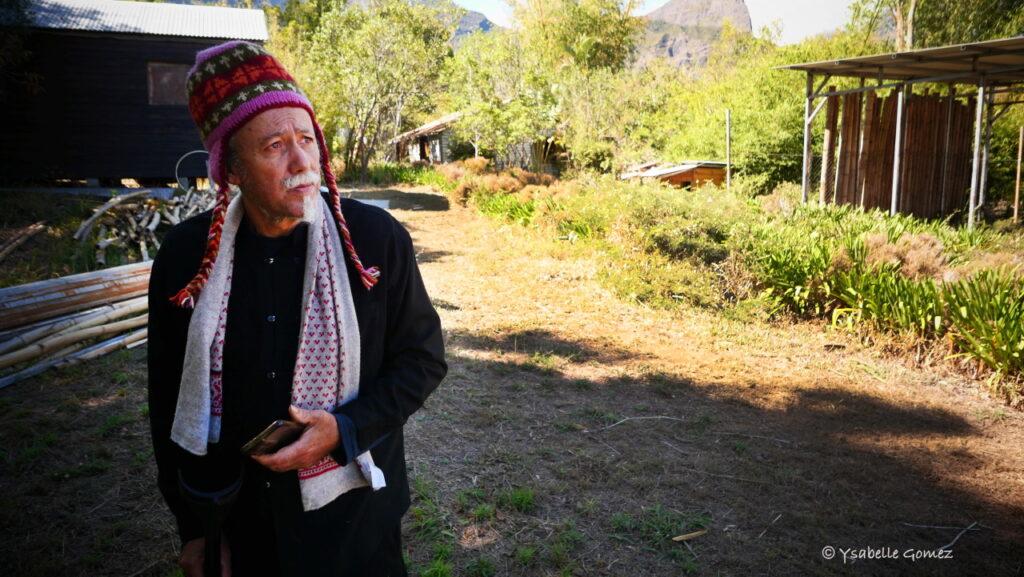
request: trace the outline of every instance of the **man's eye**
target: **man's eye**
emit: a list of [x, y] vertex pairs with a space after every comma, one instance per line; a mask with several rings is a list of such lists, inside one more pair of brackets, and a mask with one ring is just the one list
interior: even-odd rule
[[276, 150], [281, 148], [283, 144], [279, 141], [278, 141], [271, 143], [268, 148], [274, 149]]

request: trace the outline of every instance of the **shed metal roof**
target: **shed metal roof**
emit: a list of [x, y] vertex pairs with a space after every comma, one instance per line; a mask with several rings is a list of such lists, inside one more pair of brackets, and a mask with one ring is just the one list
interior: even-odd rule
[[910, 80], [936, 77], [946, 82], [975, 84], [984, 75], [990, 83], [1011, 83], [1024, 81], [1024, 36], [981, 42], [867, 56], [789, 65], [784, 68], [840, 77], [853, 77], [893, 80]]
[[269, 38], [263, 10], [164, 3], [137, 2], [117, 0], [30, 0], [28, 11], [30, 26], [37, 28], [204, 38], [264, 41]]
[[623, 173], [619, 178], [623, 180], [635, 178], [664, 178], [681, 173], [691, 171], [699, 167], [726, 168], [726, 163], [718, 161], [700, 160], [691, 160], [683, 163], [665, 166], [651, 166], [650, 163], [643, 165], [631, 171]]

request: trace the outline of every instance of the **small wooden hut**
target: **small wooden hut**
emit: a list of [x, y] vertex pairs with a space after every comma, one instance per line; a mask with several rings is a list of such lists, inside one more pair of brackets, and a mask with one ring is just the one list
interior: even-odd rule
[[[83, 178], [92, 182], [117, 181], [123, 178], [172, 180], [181, 155], [204, 148], [187, 107], [185, 81], [197, 52], [230, 39], [264, 42], [268, 36], [263, 10], [111, 0], [29, 0], [25, 17], [15, 19], [9, 8], [0, 10], [0, 26], [15, 24], [23, 31], [28, 59], [19, 70], [39, 80], [35, 90], [12, 89], [0, 111], [0, 149], [0, 179], [17, 182]], [[206, 176], [205, 155], [191, 155], [177, 167], [181, 177]]]
[[620, 175], [620, 179], [656, 179], [670, 184], [677, 187], [689, 187], [709, 183], [720, 185], [726, 180], [726, 163], [717, 161], [695, 160], [676, 164], [666, 165], [655, 163], [648, 163], [632, 167], [626, 172]]

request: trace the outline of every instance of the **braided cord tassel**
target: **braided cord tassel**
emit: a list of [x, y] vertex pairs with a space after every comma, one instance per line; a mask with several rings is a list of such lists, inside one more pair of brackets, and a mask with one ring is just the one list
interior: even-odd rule
[[214, 208], [208, 234], [205, 252], [199, 270], [190, 282], [170, 299], [173, 304], [181, 308], [193, 309], [200, 293], [205, 285], [212, 270], [219, 250], [222, 231], [230, 198], [225, 188], [217, 184], [217, 203]]
[[331, 208], [335, 219], [338, 223], [345, 249], [359, 274], [363, 284], [368, 291], [379, 281], [380, 271], [376, 265], [365, 269], [355, 250], [347, 224], [340, 207], [340, 196], [337, 186], [335, 177], [329, 165], [328, 158], [329, 158], [323, 134], [319, 125], [314, 118], [313, 123], [320, 151], [321, 165], [330, 194]]

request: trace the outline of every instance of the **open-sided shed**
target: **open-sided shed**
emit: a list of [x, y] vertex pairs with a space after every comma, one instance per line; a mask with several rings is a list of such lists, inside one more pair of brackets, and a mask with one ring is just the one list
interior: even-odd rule
[[[992, 124], [1013, 104], [1024, 102], [1024, 36], [976, 43], [791, 65], [785, 68], [806, 72], [802, 192], [806, 203], [811, 188], [812, 124], [820, 109], [826, 108], [822, 153], [822, 178], [819, 191], [821, 200], [889, 209], [890, 213], [903, 212], [934, 218], [967, 208], [967, 226], [974, 226], [976, 212], [985, 202]], [[834, 78], [859, 78], [859, 87], [838, 90], [828, 83]], [[892, 90], [888, 97], [878, 97], [878, 90]], [[944, 84], [943, 94], [928, 91]]]

